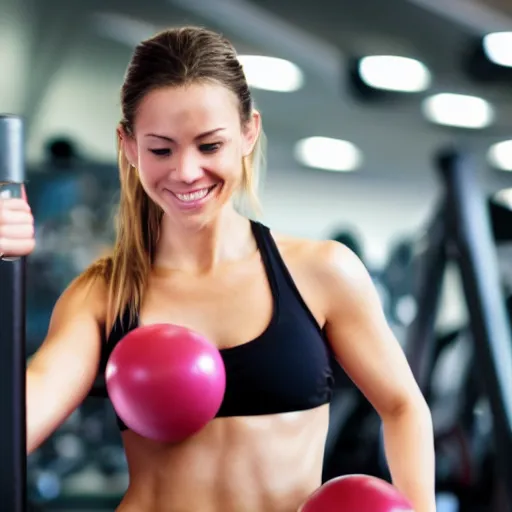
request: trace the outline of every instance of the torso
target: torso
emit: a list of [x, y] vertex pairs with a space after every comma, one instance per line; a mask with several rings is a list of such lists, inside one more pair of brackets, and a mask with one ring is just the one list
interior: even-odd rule
[[215, 419], [202, 431], [188, 442], [172, 447], [166, 447], [141, 438], [129, 430], [122, 433], [130, 471], [130, 481], [129, 488], [117, 512], [297, 512], [298, 508], [321, 483], [323, 456], [328, 423], [328, 412], [327, 405], [314, 410], [278, 415]]
[[[117, 512], [295, 512], [310, 493], [321, 484], [323, 455], [328, 426], [328, 404], [299, 411], [250, 416], [217, 417], [203, 430], [180, 445], [162, 445], [142, 438], [130, 430], [124, 430], [122, 434], [129, 466], [131, 484]], [[148, 292], [140, 314], [139, 324], [174, 323], [187, 327], [203, 334], [222, 351], [257, 339], [267, 328], [274, 313], [274, 301], [260, 253], [256, 251], [250, 258], [227, 266], [206, 277], [193, 277], [170, 271], [155, 271], [150, 280]], [[310, 242], [274, 236], [280, 253], [300, 294], [311, 314], [311, 319], [320, 329], [325, 322], [322, 293], [309, 271], [311, 260]]]

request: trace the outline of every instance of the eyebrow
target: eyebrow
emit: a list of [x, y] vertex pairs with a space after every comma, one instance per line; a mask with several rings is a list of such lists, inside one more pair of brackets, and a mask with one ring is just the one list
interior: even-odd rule
[[[204, 132], [198, 135], [193, 139], [195, 140], [199, 140], [212, 135], [218, 132], [225, 130], [226, 129], [222, 127]], [[170, 137], [162, 135], [150, 133], [149, 133], [144, 136], [149, 137], [153, 137], [161, 139], [170, 142], [176, 142], [175, 140]]]

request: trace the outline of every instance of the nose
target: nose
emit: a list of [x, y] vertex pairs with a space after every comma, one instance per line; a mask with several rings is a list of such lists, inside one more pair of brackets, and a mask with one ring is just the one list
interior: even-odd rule
[[199, 159], [189, 152], [183, 152], [175, 161], [175, 166], [172, 174], [174, 180], [189, 184], [194, 183], [203, 177], [204, 173]]

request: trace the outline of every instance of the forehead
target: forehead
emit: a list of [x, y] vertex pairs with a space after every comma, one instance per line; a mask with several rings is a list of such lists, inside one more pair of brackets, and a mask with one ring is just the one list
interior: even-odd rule
[[139, 106], [135, 122], [136, 131], [148, 131], [160, 132], [164, 135], [168, 132], [179, 133], [205, 131], [222, 126], [226, 128], [239, 125], [239, 113], [236, 95], [223, 86], [211, 84], [193, 84], [188, 86], [160, 88], [150, 92], [144, 97]]

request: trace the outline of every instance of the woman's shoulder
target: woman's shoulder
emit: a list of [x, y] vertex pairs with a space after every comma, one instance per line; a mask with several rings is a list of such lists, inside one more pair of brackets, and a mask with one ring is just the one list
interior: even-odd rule
[[272, 235], [279, 250], [286, 262], [297, 264], [322, 282], [343, 281], [359, 276], [364, 279], [367, 272], [365, 267], [357, 255], [345, 245], [334, 240], [326, 239], [311, 239], [304, 237], [296, 236], [272, 230]]
[[95, 261], [74, 279], [70, 283], [61, 295], [59, 301], [67, 303], [71, 307], [75, 306], [81, 310], [85, 310], [89, 311], [103, 323], [105, 319], [108, 308], [109, 296], [109, 284], [112, 271], [112, 258], [102, 258]]
[[316, 239], [293, 235], [280, 231], [269, 228], [276, 244], [280, 251], [293, 255], [300, 259], [304, 259], [308, 262], [316, 261], [320, 258], [320, 262], [327, 260], [331, 258], [347, 257], [351, 251], [344, 245], [336, 241], [328, 239]]

